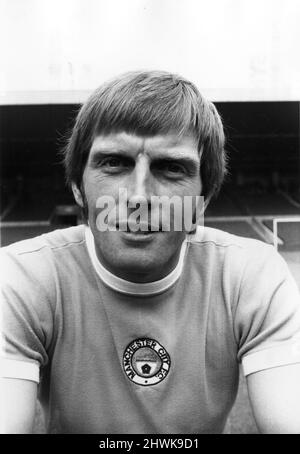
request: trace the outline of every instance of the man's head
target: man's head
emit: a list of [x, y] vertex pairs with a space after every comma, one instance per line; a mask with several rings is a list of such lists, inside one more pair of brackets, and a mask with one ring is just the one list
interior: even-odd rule
[[149, 270], [150, 275], [154, 265], [163, 266], [165, 270], [172, 269], [172, 263], [176, 260], [185, 232], [160, 232], [143, 240], [139, 237], [131, 238], [120, 232], [98, 232], [96, 225], [96, 208], [97, 198], [102, 195], [118, 198], [117, 190], [121, 187], [128, 189], [130, 197], [170, 196], [203, 195], [207, 203], [220, 189], [226, 170], [226, 160], [224, 148], [224, 134], [221, 120], [213, 104], [204, 99], [193, 84], [179, 76], [164, 72], [151, 71], [127, 73], [100, 86], [90, 97], [80, 110], [71, 136], [65, 150], [65, 165], [68, 184], [72, 186], [76, 201], [83, 209], [94, 235], [98, 256], [106, 267], [121, 276], [123, 267], [133, 270], [133, 274]]

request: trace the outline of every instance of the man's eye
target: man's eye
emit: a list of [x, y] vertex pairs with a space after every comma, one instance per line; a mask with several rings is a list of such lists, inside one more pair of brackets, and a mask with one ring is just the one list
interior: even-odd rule
[[183, 166], [182, 165], [170, 162], [166, 163], [163, 163], [161, 169], [165, 172], [171, 175], [181, 175], [185, 173], [185, 170]]
[[102, 161], [101, 165], [109, 167], [120, 167], [118, 166], [122, 165], [121, 159], [117, 158], [109, 158]]
[[125, 159], [117, 157], [107, 157], [109, 158], [105, 158], [100, 161], [99, 164], [100, 167], [111, 171], [115, 170], [119, 170], [125, 167], [128, 167], [128, 163]]

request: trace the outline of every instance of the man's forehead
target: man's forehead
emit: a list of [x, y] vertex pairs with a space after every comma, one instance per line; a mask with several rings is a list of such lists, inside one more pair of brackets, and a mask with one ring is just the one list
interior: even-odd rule
[[180, 136], [174, 133], [156, 135], [148, 137], [122, 132], [103, 135], [97, 135], [92, 143], [91, 154], [98, 152], [128, 152], [147, 152], [151, 153], [158, 152], [163, 153], [163, 152], [180, 154], [193, 156], [198, 155], [197, 142], [196, 138], [192, 134], [188, 134]]

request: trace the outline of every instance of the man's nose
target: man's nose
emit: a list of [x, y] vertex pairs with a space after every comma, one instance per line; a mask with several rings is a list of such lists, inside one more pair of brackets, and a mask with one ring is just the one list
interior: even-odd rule
[[145, 202], [150, 203], [151, 195], [153, 195], [154, 187], [154, 182], [150, 170], [150, 165], [147, 158], [143, 156], [137, 160], [134, 170], [131, 174], [129, 183], [128, 192], [128, 198], [134, 203], [140, 203]]

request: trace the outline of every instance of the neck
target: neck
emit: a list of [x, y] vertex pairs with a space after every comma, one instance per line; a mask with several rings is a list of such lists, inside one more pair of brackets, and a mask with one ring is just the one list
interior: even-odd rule
[[129, 265], [127, 269], [122, 268], [112, 267], [105, 259], [102, 255], [98, 247], [95, 245], [96, 254], [98, 259], [104, 268], [111, 273], [117, 277], [130, 282], [137, 283], [149, 283], [161, 280], [172, 272], [176, 267], [178, 263], [180, 255], [181, 249], [182, 244], [175, 253], [169, 260], [167, 263], [160, 267], [156, 266], [148, 269], [142, 269], [138, 265], [134, 267]]

